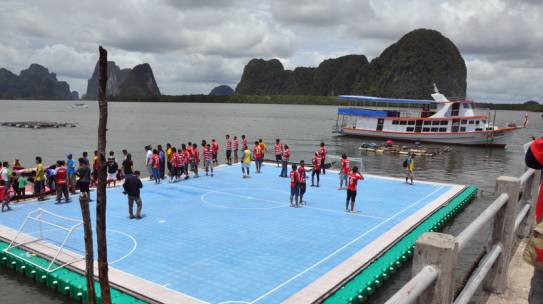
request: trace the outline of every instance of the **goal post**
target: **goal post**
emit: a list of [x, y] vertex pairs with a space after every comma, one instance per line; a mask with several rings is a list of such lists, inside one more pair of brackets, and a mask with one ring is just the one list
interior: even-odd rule
[[[82, 220], [62, 216], [41, 208], [38, 208], [28, 213], [16, 234], [7, 247], [3, 251], [8, 254], [35, 266], [47, 272], [52, 272], [71, 264], [80, 261], [84, 259], [84, 254], [74, 255], [71, 249], [69, 253], [64, 249], [69, 248], [68, 244], [82, 238]], [[35, 263], [30, 256], [17, 254], [16, 249], [33, 252], [43, 249], [47, 249], [47, 253], [40, 252], [47, 257], [48, 263], [46, 266]]]
[[[359, 168], [359, 172], [366, 172], [363, 160], [361, 156], [357, 157], [349, 157], [348, 155], [347, 159], [349, 160], [351, 170], [355, 165]], [[326, 157], [329, 162], [330, 160], [331, 168], [331, 169], [338, 170], [342, 169], [341, 168], [341, 159], [342, 159], [341, 155], [327, 155]]]

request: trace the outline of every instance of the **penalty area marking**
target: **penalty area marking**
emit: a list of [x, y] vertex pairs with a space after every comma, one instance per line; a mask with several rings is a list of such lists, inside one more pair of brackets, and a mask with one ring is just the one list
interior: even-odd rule
[[446, 186], [442, 186], [429, 194], [403, 209], [399, 211], [386, 220], [384, 220], [369, 230], [364, 232], [355, 238], [345, 244], [319, 261], [302, 271], [297, 274], [284, 282], [253, 300], [248, 304], [253, 304], [259, 301], [273, 293], [316, 267], [325, 262], [335, 255], [359, 240], [368, 234], [374, 231], [383, 225], [404, 212], [413, 207], [417, 205], [429, 197], [433, 195]]

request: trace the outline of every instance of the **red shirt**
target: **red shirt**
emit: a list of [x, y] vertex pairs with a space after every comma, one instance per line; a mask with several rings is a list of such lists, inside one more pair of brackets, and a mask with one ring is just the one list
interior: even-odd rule
[[66, 168], [62, 167], [58, 167], [55, 171], [55, 182], [58, 184], [65, 184], [66, 182], [67, 172]]
[[242, 140], [242, 147], [244, 148], [248, 147], [248, 142], [247, 138], [246, 138]]
[[260, 145], [256, 145], [253, 149], [253, 152], [255, 156], [255, 158], [259, 158], [263, 156], [263, 151], [261, 146]]
[[217, 153], [219, 149], [219, 146], [217, 142], [212, 142], [211, 145], [211, 149], [213, 153]]
[[234, 150], [238, 150], [239, 146], [239, 144], [238, 139], [234, 139], [233, 144]]
[[177, 153], [173, 153], [172, 158], [172, 163], [175, 168], [181, 167], [182, 162], [182, 158], [181, 154]]
[[191, 156], [189, 150], [187, 149], [183, 151], [183, 162], [184, 164], [188, 164], [189, 161]]
[[212, 153], [210, 149], [206, 148], [203, 149], [204, 160], [207, 161], [211, 161], [212, 159]]
[[0, 186], [0, 202], [5, 200], [5, 196], [6, 196], [5, 194], [6, 190], [5, 186]]
[[160, 158], [158, 154], [153, 154], [153, 156], [151, 158], [152, 167], [158, 169], [160, 168]]
[[341, 161], [342, 171], [343, 173], [348, 174], [350, 170], [349, 167], [349, 163], [351, 162], [347, 159], [342, 159]]
[[327, 150], [325, 146], [321, 147], [319, 152], [322, 158], [325, 158], [326, 156]]
[[232, 143], [231, 139], [227, 139], [226, 142], [226, 150], [232, 150]]
[[304, 167], [299, 167], [298, 171], [299, 177], [299, 183], [303, 184], [304, 183], [306, 182], [305, 177], [306, 179], [306, 175], [305, 173], [306, 171]]
[[288, 161], [290, 156], [290, 151], [288, 148], [284, 150], [282, 155], [282, 159], [285, 161]]
[[275, 155], [281, 155], [283, 150], [282, 147], [282, 145], [280, 144], [275, 144]]
[[357, 189], [357, 184], [358, 180], [363, 180], [363, 176], [358, 173], [352, 173], [352, 171], [349, 175], [348, 180], [348, 185], [347, 189], [352, 191], [356, 191]]
[[198, 163], [200, 159], [199, 158], [199, 152], [197, 148], [193, 148], [192, 150], [193, 158], [196, 163]]
[[321, 162], [321, 158], [318, 156], [314, 156], [312, 162], [312, 163], [314, 167], [313, 171], [314, 170], [320, 170]]
[[295, 187], [299, 182], [299, 175], [297, 171], [291, 171], [290, 174], [290, 184], [291, 188]]

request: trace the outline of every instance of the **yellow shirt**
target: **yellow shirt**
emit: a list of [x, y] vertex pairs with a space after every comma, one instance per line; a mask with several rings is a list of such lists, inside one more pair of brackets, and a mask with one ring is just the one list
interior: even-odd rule
[[170, 162], [172, 158], [173, 155], [172, 148], [168, 148], [166, 154], [167, 152], [167, 158], [168, 162]]
[[247, 164], [251, 162], [251, 153], [249, 149], [248, 148], [244, 150], [243, 159], [242, 158], [243, 163]]
[[407, 167], [407, 168], [409, 171], [413, 171], [414, 169], [414, 159], [411, 159]]
[[38, 181], [43, 181], [45, 180], [45, 176], [43, 164], [42, 165], [41, 163], [37, 165], [36, 170], [35, 180]]

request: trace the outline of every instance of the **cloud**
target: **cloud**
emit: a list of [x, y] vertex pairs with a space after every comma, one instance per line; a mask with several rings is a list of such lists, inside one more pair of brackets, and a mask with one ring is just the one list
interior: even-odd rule
[[244, 65], [252, 58], [280, 58], [288, 69], [298, 66], [316, 66], [322, 59], [351, 54], [364, 54], [370, 59], [377, 56], [389, 45], [411, 30], [423, 27], [439, 30], [459, 47], [468, 65], [468, 94], [483, 98], [521, 100], [529, 96], [543, 100], [542, 83], [538, 80], [543, 71], [543, 29], [540, 25], [543, 8], [542, 2], [537, 0], [495, 0], [481, 1], [459, 0], [302, 0], [298, 1], [278, 0], [84, 0], [74, 1], [52, 0], [0, 1], [0, 65], [17, 73], [34, 62], [44, 65], [79, 91], [86, 91], [86, 79], [90, 77], [97, 58], [97, 47], [101, 44], [109, 50], [109, 57], [122, 67], [130, 67], [143, 62], [150, 62], [162, 92], [169, 94], [196, 93], [207, 93], [214, 85], [223, 83], [234, 85], [239, 81]]

